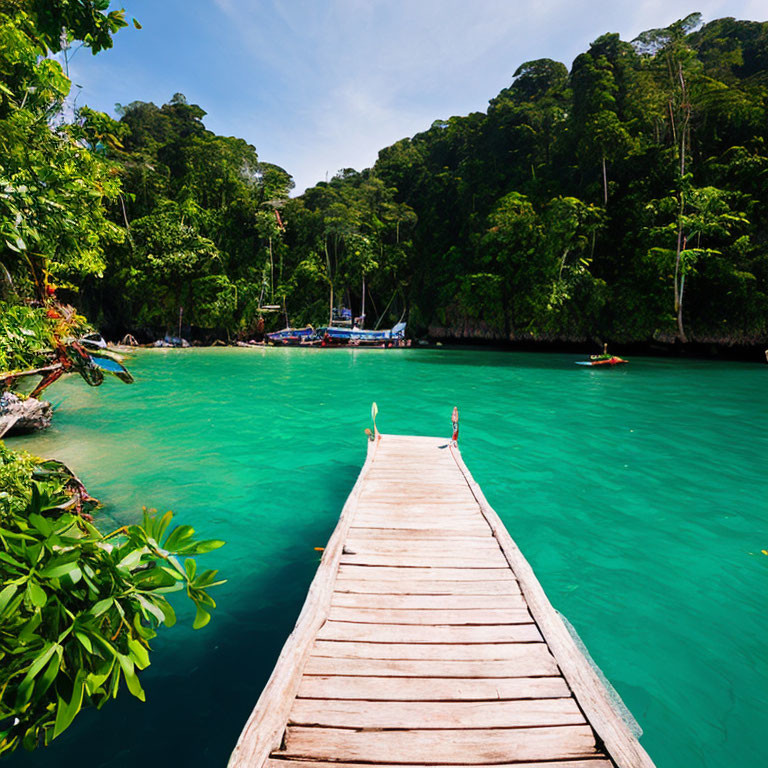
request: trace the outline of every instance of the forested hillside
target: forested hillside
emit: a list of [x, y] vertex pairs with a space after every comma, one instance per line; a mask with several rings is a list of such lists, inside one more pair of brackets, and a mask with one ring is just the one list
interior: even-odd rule
[[[184, 335], [200, 340], [250, 338], [269, 328], [327, 322], [331, 306], [347, 305], [359, 315], [365, 290], [366, 326], [388, 326], [404, 316], [413, 335], [498, 340], [714, 341], [725, 344], [763, 344], [768, 333], [768, 23], [721, 19], [702, 26], [697, 13], [665, 29], [650, 30], [629, 43], [610, 33], [599, 37], [570, 67], [547, 58], [523, 63], [514, 73], [510, 86], [491, 99], [486, 112], [435, 121], [427, 131], [383, 149], [371, 170], [345, 169], [293, 199], [290, 172], [264, 161], [245, 140], [215, 135], [204, 127], [205, 111], [177, 94], [163, 107], [139, 101], [118, 108], [116, 118], [82, 107], [71, 126], [56, 118], [55, 142], [38, 123], [26, 123], [6, 143], [6, 175], [19, 169], [24, 199], [5, 216], [6, 266], [13, 291], [29, 280], [28, 260], [15, 239], [33, 237], [39, 275], [46, 266], [63, 295], [113, 339], [129, 331], [146, 342], [182, 325]], [[39, 186], [29, 151], [48, 142], [61, 156], [58, 180], [76, 204], [75, 216], [58, 217], [30, 192]], [[64, 75], [45, 65], [46, 87], [21, 105], [52, 117], [61, 104]], [[25, 234], [15, 212], [30, 204], [37, 223]], [[81, 174], [91, 194], [74, 196], [74, 175]], [[23, 83], [13, 83], [13, 57], [7, 57], [5, 79], [21, 94]]]
[[[525, 63], [516, 70], [511, 86], [492, 99], [487, 112], [435, 122], [427, 131], [382, 150], [374, 168], [361, 174], [345, 171], [328, 184], [320, 184], [286, 207], [287, 239], [295, 263], [314, 259], [322, 273], [321, 248], [332, 246], [337, 271], [358, 271], [358, 280], [344, 278], [354, 301], [359, 300], [360, 268], [353, 257], [363, 234], [373, 251], [369, 268], [391, 292], [397, 286], [415, 332], [456, 337], [579, 339], [597, 336], [619, 340], [685, 339], [748, 343], [766, 338], [768, 311], [768, 24], [721, 19], [700, 28], [697, 14], [664, 29], [647, 31], [631, 44], [610, 33], [599, 38], [567, 68], [549, 58]], [[377, 191], [380, 204], [375, 210], [358, 205]], [[392, 221], [400, 222], [399, 248], [395, 231]], [[377, 300], [389, 299], [382, 285]]]

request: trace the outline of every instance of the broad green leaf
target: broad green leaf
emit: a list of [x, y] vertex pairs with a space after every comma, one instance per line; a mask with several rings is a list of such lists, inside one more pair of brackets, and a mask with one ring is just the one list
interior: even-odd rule
[[211, 614], [202, 606], [198, 604], [195, 618], [193, 624], [193, 629], [199, 629], [205, 626], [210, 622]]
[[139, 669], [145, 669], [150, 663], [148, 651], [146, 647], [142, 643], [137, 640], [132, 639], [128, 641], [131, 657]]
[[57, 646], [49, 643], [44, 652], [37, 657], [30, 667], [17, 690], [14, 706], [15, 711], [21, 711], [29, 702], [32, 696], [35, 680], [35, 678], [49, 661], [54, 654]]
[[93, 653], [93, 647], [92, 643], [90, 639], [84, 632], [75, 630], [74, 635], [88, 652], [89, 653]]
[[18, 589], [16, 585], [10, 584], [0, 591], [0, 616]]
[[34, 697], [37, 700], [48, 690], [58, 674], [63, 654], [63, 647], [57, 644], [55, 653], [51, 659], [44, 673], [39, 677], [35, 686]]
[[94, 605], [90, 612], [93, 616], [97, 617], [101, 615], [107, 611], [114, 604], [114, 600], [112, 597], [101, 600]]
[[129, 657], [122, 654], [118, 654], [118, 660], [122, 669], [130, 693], [142, 701], [145, 701], [145, 694], [140, 684], [138, 677], [135, 672], [134, 663]]
[[54, 728], [53, 739], [57, 738], [72, 722], [82, 706], [82, 702], [86, 675], [85, 671], [81, 669], [77, 673], [73, 685], [73, 690], [70, 700], [66, 703], [59, 695]]
[[225, 545], [226, 542], [222, 540], [205, 540], [196, 543], [190, 547], [188, 553], [196, 555], [203, 554], [217, 549]]
[[54, 560], [42, 570], [40, 572], [40, 576], [48, 578], [60, 578], [66, 575], [71, 575], [74, 570], [80, 572], [78, 564], [79, 555], [68, 557], [66, 561], [62, 562], [58, 559]]
[[165, 619], [163, 611], [156, 605], [154, 603], [151, 598], [144, 597], [143, 595], [138, 595], [137, 598], [140, 604], [145, 611], [155, 618], [158, 622], [162, 623]]
[[45, 590], [36, 583], [29, 580], [27, 588], [27, 593], [33, 605], [37, 608], [41, 608], [46, 604], [47, 596]]
[[31, 641], [42, 621], [42, 611], [38, 608], [35, 612], [19, 631], [18, 637], [20, 644], [25, 645]]
[[180, 525], [175, 527], [167, 537], [162, 546], [169, 552], [174, 552], [179, 545], [183, 543], [194, 535], [194, 528], [187, 525]]
[[171, 627], [176, 623], [176, 614], [170, 603], [164, 599], [160, 599], [158, 602], [161, 609], [164, 615], [164, 622], [166, 626]]

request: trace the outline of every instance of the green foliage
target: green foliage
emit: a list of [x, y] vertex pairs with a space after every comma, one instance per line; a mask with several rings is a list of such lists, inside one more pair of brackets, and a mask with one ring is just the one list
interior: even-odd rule
[[83, 706], [100, 707], [119, 692], [122, 682], [135, 697], [145, 700], [138, 673], [150, 664], [150, 643], [160, 625], [175, 624], [175, 613], [165, 595], [183, 590], [196, 606], [195, 629], [205, 626], [215, 605], [207, 590], [222, 583], [214, 570], [198, 571], [194, 557], [222, 546], [222, 541], [194, 539], [194, 530], [185, 524], [171, 527], [172, 513], [161, 515], [144, 510], [143, 521], [104, 536], [84, 512], [84, 497], [64, 466], [8, 451], [0, 441], [0, 754], [48, 743], [67, 729]]
[[[195, 628], [205, 627], [216, 604], [207, 591], [218, 584], [215, 570], [198, 571], [194, 557], [220, 547], [223, 541], [197, 541], [190, 525], [170, 526], [172, 515], [144, 512], [143, 521], [105, 535], [92, 523], [93, 500], [66, 466], [8, 450], [0, 440], [0, 754], [48, 743], [67, 729], [83, 706], [99, 707], [117, 695], [123, 683], [134, 696], [145, 699], [138, 673], [149, 665], [150, 642], [161, 624], [172, 625], [176, 616], [165, 594], [183, 589], [196, 607]], [[138, 256], [148, 274], [169, 276], [178, 286], [217, 256], [215, 246], [184, 219], [197, 217], [198, 208], [186, 197], [177, 208], [148, 213], [136, 227], [135, 242], [112, 216], [120, 195], [120, 168], [108, 155], [122, 153], [127, 128], [101, 113], [82, 108], [75, 125], [64, 124], [60, 113], [71, 84], [58, 63], [46, 56], [78, 39], [95, 52], [111, 46], [112, 35], [125, 24], [122, 11], [109, 11], [109, 0], [0, 0], [0, 371], [34, 367], [50, 360], [51, 348], [91, 383], [100, 381], [102, 373], [88, 367], [76, 350], [63, 346], [86, 329], [86, 320], [56, 300], [53, 281], [70, 290], [102, 277], [107, 254], [124, 247]], [[174, 113], [190, 111], [180, 100], [173, 104]]]
[[245, 334], [262, 324], [282, 325], [283, 312], [261, 316], [264, 304], [284, 304], [293, 324], [327, 322], [331, 304], [365, 307], [369, 325], [392, 323], [408, 312], [416, 334], [441, 323], [451, 332], [495, 338], [542, 337], [686, 338], [685, 327], [696, 337], [746, 342], [764, 333], [768, 294], [766, 186], [768, 163], [768, 23], [719, 19], [703, 26], [698, 13], [625, 42], [616, 33], [599, 36], [570, 67], [547, 58], [524, 62], [485, 112], [438, 120], [426, 131], [382, 149], [373, 169], [346, 169], [291, 200], [292, 179], [286, 171], [259, 158], [255, 148], [239, 138], [218, 136], [204, 127], [205, 110], [177, 93], [163, 106], [137, 101], [118, 108], [119, 120], [83, 107], [74, 126], [48, 127], [70, 86], [57, 63], [38, 57], [41, 47], [57, 50], [50, 31], [66, 15], [66, 27], [95, 51], [107, 46], [125, 19], [102, 2], [6, 3], [0, 5], [0, 139], [8, 148], [0, 154], [0, 291], [28, 293], [51, 270], [59, 281], [77, 288], [81, 305], [113, 337], [129, 332], [151, 337], [176, 329], [182, 307], [185, 331], [203, 337]]
[[[0, 266], [0, 272], [5, 278], [5, 292], [27, 293], [33, 289], [40, 291], [50, 271], [60, 282], [80, 280], [90, 274], [100, 274], [104, 267], [103, 250], [105, 243], [119, 241], [123, 236], [122, 230], [109, 220], [103, 203], [116, 198], [119, 187], [115, 168], [77, 142], [80, 131], [68, 125], [50, 123], [60, 110], [71, 85], [57, 62], [41, 56], [41, 40], [49, 50], [57, 50], [48, 33], [32, 25], [38, 15], [46, 18], [46, 24], [88, 10], [107, 20], [93, 9], [93, 3], [32, 3], [30, 14], [20, 11], [7, 15], [0, 5]], [[112, 22], [95, 21], [90, 27], [85, 19], [73, 20], [73, 29], [90, 30], [88, 44], [105, 47], [105, 26], [111, 28]]]
[[36, 368], [43, 363], [45, 353], [51, 349], [54, 326], [43, 308], [35, 308], [25, 305], [0, 302], [0, 371], [7, 371]]

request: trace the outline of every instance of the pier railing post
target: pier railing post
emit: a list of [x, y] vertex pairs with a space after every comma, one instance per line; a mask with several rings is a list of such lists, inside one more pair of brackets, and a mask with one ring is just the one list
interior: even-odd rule
[[458, 443], [459, 429], [459, 415], [457, 406], [455, 406], [452, 413], [452, 438], [451, 442], [453, 446], [457, 447]]

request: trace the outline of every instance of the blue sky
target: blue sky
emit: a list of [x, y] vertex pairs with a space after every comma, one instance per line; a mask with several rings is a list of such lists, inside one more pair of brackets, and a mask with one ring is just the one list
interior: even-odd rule
[[657, 0], [300, 0], [126, 0], [112, 3], [140, 21], [142, 30], [126, 29], [117, 34], [114, 49], [93, 57], [85, 48], [77, 52], [69, 65], [73, 81], [81, 87], [76, 101], [114, 114], [114, 104], [142, 100], [162, 104], [178, 91], [207, 111], [206, 126], [217, 133], [242, 137], [255, 145], [262, 160], [279, 164], [295, 176], [298, 193], [344, 167], [366, 168], [374, 162], [379, 149], [429, 127], [433, 120], [486, 109], [488, 100], [509, 84], [519, 63], [546, 56], [569, 64], [593, 40], [605, 32], [618, 32], [626, 40], [649, 28], [663, 26], [698, 9], [707, 21], [723, 16], [765, 21], [767, 0]]

